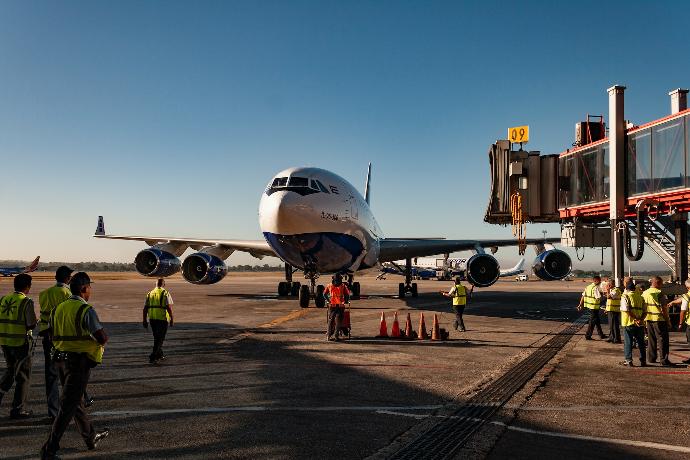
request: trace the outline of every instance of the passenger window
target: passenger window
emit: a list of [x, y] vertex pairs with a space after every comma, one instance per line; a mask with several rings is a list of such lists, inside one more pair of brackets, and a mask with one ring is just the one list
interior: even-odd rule
[[289, 186], [294, 187], [307, 187], [309, 186], [309, 182], [307, 178], [291, 176], [289, 180]]

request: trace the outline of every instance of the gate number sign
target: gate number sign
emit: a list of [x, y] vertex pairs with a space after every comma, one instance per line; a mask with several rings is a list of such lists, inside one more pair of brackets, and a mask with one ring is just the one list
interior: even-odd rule
[[529, 126], [519, 126], [517, 127], [513, 127], [509, 128], [508, 132], [508, 136], [511, 143], [527, 143], [529, 140]]

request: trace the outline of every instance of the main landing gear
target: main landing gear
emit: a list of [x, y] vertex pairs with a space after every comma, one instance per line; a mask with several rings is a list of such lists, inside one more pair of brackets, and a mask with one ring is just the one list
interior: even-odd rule
[[405, 298], [406, 294], [410, 293], [412, 297], [418, 297], [418, 290], [417, 283], [412, 283], [412, 263], [411, 258], [406, 259], [405, 269], [398, 267], [405, 275], [405, 283], [399, 283], [398, 289], [399, 287], [398, 296], [400, 299]]

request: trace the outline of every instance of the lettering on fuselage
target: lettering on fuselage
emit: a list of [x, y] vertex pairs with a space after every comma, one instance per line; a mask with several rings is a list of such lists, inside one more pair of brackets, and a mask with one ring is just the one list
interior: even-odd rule
[[337, 187], [332, 185], [329, 185], [329, 186], [331, 193], [335, 194], [339, 194], [339, 191]]
[[322, 219], [332, 220], [335, 221], [339, 221], [340, 219], [338, 215], [336, 214], [331, 213], [322, 211], [321, 214]]

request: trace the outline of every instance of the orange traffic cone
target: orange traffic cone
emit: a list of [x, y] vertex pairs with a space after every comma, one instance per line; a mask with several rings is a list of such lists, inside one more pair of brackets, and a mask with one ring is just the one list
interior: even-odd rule
[[423, 313], [420, 313], [420, 319], [418, 337], [421, 340], [423, 340], [430, 339], [426, 330], [424, 317]]
[[432, 333], [431, 340], [441, 340], [441, 335], [440, 335], [438, 319], [436, 314], [434, 314], [434, 317], [432, 329]]
[[414, 330], [412, 329], [410, 313], [408, 313], [407, 316], [404, 334], [405, 334], [405, 338], [409, 339], [414, 338]]
[[381, 313], [380, 326], [380, 331], [378, 336], [377, 337], [381, 338], [388, 337], [386, 320], [385, 317], [385, 313], [383, 312]]
[[395, 312], [394, 315], [394, 319], [391, 331], [391, 337], [395, 338], [399, 338], [401, 335], [401, 333], [399, 325], [397, 312]]

